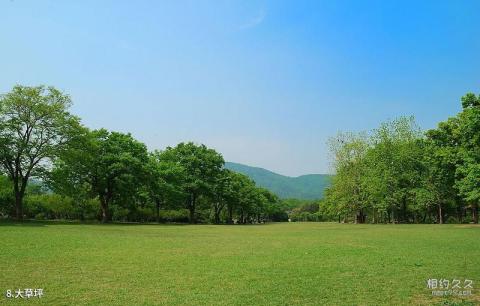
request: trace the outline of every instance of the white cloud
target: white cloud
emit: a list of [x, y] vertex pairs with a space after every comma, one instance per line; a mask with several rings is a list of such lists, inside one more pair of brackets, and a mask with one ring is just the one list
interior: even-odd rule
[[266, 16], [266, 13], [262, 8], [255, 17], [249, 20], [240, 26], [239, 29], [243, 30], [252, 28], [257, 26], [261, 24], [264, 20]]

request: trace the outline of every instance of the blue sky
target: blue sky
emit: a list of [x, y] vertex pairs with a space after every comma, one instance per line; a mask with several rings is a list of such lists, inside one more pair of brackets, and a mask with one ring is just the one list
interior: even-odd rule
[[87, 126], [129, 132], [155, 150], [192, 140], [216, 148], [228, 160], [266, 168], [287, 175], [329, 172], [326, 140], [340, 131], [371, 130], [384, 121], [403, 115], [414, 115], [422, 128], [430, 128], [460, 110], [459, 98], [468, 91], [480, 92], [480, 26], [478, 22], [480, 1], [197, 1], [52, 1], [0, 0], [0, 92], [6, 92], [15, 84], [35, 85], [40, 84], [54, 85], [70, 94], [74, 102], [73, 112], [81, 117]]

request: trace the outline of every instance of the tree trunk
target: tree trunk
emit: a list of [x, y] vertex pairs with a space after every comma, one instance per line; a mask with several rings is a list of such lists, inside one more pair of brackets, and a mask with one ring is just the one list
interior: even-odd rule
[[81, 222], [85, 221], [85, 203], [84, 205], [83, 201], [79, 200], [81, 201], [80, 204], [81, 202], [80, 207], [80, 220]]
[[15, 193], [15, 200], [16, 218], [17, 220], [22, 221], [23, 219], [23, 195], [19, 194], [21, 193], [17, 191]]
[[402, 202], [401, 211], [402, 215], [401, 219], [403, 223], [407, 223], [407, 200], [405, 194], [402, 198]]
[[192, 193], [190, 196], [190, 200], [189, 209], [190, 214], [189, 218], [190, 224], [194, 224], [196, 223], [195, 212], [196, 199], [196, 195]]
[[[219, 201], [215, 203], [213, 207], [214, 207], [214, 220], [215, 224], [219, 224], [221, 223], [221, 219], [220, 216], [227, 203], [226, 203], [222, 201]], [[228, 205], [227, 208], [228, 210]], [[228, 221], [227, 222], [228, 224]]]
[[476, 203], [474, 204], [472, 204], [472, 218], [474, 223], [477, 224], [479, 223], [478, 208], [478, 204]]
[[156, 199], [156, 219], [157, 223], [160, 223], [160, 200], [158, 199]]
[[195, 208], [192, 206], [190, 206], [189, 209], [189, 220], [190, 224], [194, 224], [196, 223], [195, 216]]
[[233, 206], [231, 205], [228, 206], [228, 211], [227, 224], [233, 224]]
[[19, 178], [13, 179], [14, 187], [15, 205], [15, 209], [16, 219], [20, 221], [24, 220], [23, 219], [23, 200], [26, 188], [27, 180], [25, 179], [21, 179], [23, 180], [19, 181]]
[[108, 223], [110, 220], [109, 210], [108, 208], [109, 204], [107, 199], [103, 196], [101, 196], [100, 199], [101, 205], [102, 219], [102, 223]]
[[443, 216], [442, 205], [440, 204], [438, 204], [438, 222], [439, 224], [443, 224]]
[[220, 205], [218, 202], [214, 208], [214, 223], [216, 224], [220, 224], [220, 214], [221, 212]]
[[457, 206], [457, 215], [458, 223], [463, 223], [463, 207], [461, 206]]
[[360, 224], [366, 223], [365, 222], [365, 216], [362, 209], [360, 209], [357, 213], [355, 217], [355, 224], [361, 223]]

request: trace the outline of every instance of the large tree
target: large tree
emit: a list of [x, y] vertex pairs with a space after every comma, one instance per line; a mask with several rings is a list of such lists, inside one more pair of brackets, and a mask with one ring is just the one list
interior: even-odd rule
[[91, 186], [88, 181], [89, 167], [92, 163], [92, 159], [95, 158], [90, 152], [93, 145], [93, 136], [88, 128], [78, 129], [76, 137], [70, 143], [68, 147], [64, 150], [59, 155], [53, 162], [53, 168], [45, 176], [45, 182], [50, 190], [55, 193], [72, 198], [80, 219], [84, 219], [90, 203], [97, 197], [92, 193]]
[[228, 187], [226, 195], [227, 220], [227, 224], [233, 224], [233, 219], [235, 211], [240, 210], [244, 203], [247, 198], [245, 196], [249, 188], [248, 187], [254, 183], [250, 178], [243, 174], [232, 171], [228, 172], [228, 173], [229, 178], [228, 183]]
[[326, 193], [326, 199], [322, 203], [321, 210], [340, 219], [355, 213], [355, 223], [362, 223], [366, 221], [366, 213], [371, 212], [373, 216], [371, 222], [376, 222], [380, 219], [396, 222], [408, 222], [412, 219], [409, 206], [414, 206], [414, 194], [413, 190], [421, 184], [421, 177], [423, 173], [423, 144], [420, 131], [416, 126], [413, 118], [403, 117], [383, 124], [369, 136], [365, 134], [340, 134], [329, 142], [334, 158], [334, 164], [336, 173], [331, 186]]
[[116, 200], [126, 202], [132, 198], [146, 179], [145, 166], [149, 160], [146, 145], [134, 139], [130, 134], [123, 134], [102, 129], [90, 132], [86, 131], [81, 140], [76, 142], [65, 151], [55, 163], [54, 174], [56, 173], [57, 180], [62, 180], [64, 184], [72, 184], [73, 188], [64, 188], [64, 190], [74, 190], [88, 185], [89, 193], [92, 197], [97, 197], [100, 203], [101, 215], [102, 222], [109, 222], [112, 217], [109, 206]]
[[247, 176], [239, 173], [233, 172], [229, 172], [229, 190], [227, 199], [226, 197], [227, 217], [227, 223], [232, 225], [234, 216], [236, 215], [238, 223], [244, 224], [255, 219], [257, 219], [260, 213], [266, 212], [267, 199], [263, 189], [256, 187], [255, 182]]
[[462, 97], [462, 104], [463, 110], [458, 116], [458, 131], [455, 138], [459, 140], [460, 145], [458, 151], [460, 161], [456, 173], [457, 177], [456, 186], [464, 200], [471, 204], [470, 206], [474, 223], [478, 223], [479, 218], [478, 213], [478, 208], [480, 200], [480, 111], [480, 97], [470, 93]]
[[52, 87], [39, 86], [35, 87], [29, 87], [17, 85], [12, 91], [0, 97], [0, 165], [12, 182], [15, 201], [15, 215], [18, 220], [23, 219], [23, 201], [26, 189], [30, 178], [43, 172], [49, 165], [49, 161], [57, 155], [75, 134], [80, 125], [78, 118], [70, 114], [68, 110], [71, 105], [71, 100], [69, 96]]
[[447, 204], [456, 201], [456, 195], [458, 192], [455, 186], [455, 178], [459, 160], [457, 141], [458, 118], [451, 118], [446, 121], [439, 124], [437, 129], [428, 130], [426, 134], [424, 161], [426, 166], [426, 172], [423, 178], [423, 183], [420, 189], [416, 190], [419, 196], [420, 203], [424, 208], [426, 214], [430, 207], [436, 207], [437, 211], [437, 219], [440, 224], [444, 222], [444, 211]]
[[181, 165], [185, 171], [184, 181], [182, 187], [187, 197], [185, 204], [190, 213], [190, 222], [195, 224], [196, 220], [195, 214], [197, 201], [200, 196], [210, 196], [213, 192], [213, 187], [217, 181], [218, 176], [219, 176], [224, 165], [224, 160], [221, 154], [212, 149], [208, 148], [204, 145], [197, 145], [191, 142], [178, 144], [176, 147], [169, 147], [163, 152], [165, 160]]
[[223, 210], [226, 206], [229, 201], [232, 201], [232, 197], [235, 197], [234, 192], [235, 192], [233, 184], [234, 172], [230, 170], [226, 169], [222, 169], [221, 173], [217, 177], [217, 179], [213, 187], [213, 191], [211, 196], [212, 204], [212, 208], [214, 216], [214, 224], [220, 224], [220, 217]]
[[387, 213], [391, 221], [396, 222], [408, 222], [411, 220], [410, 215], [409, 203], [413, 204], [414, 200], [414, 195], [413, 190], [421, 184], [421, 177], [423, 174], [423, 146], [421, 130], [417, 126], [413, 117], [401, 117], [392, 121], [381, 124], [380, 128], [375, 130], [371, 140], [372, 146], [367, 155], [367, 165], [368, 171], [363, 182], [373, 206], [374, 212], [378, 211], [383, 213]]
[[426, 155], [429, 162], [429, 173], [435, 188], [433, 188], [435, 196], [439, 209], [449, 198], [451, 202], [457, 202], [457, 211], [460, 211], [460, 217], [464, 210], [463, 203], [467, 203], [471, 210], [474, 223], [478, 223], [478, 204], [480, 199], [480, 132], [480, 97], [470, 93], [462, 97], [462, 111], [454, 117], [439, 123], [438, 127], [427, 132], [430, 151]]
[[157, 223], [160, 222], [160, 208], [166, 204], [167, 200], [172, 200], [183, 196], [183, 191], [181, 188], [183, 184], [185, 176], [185, 170], [181, 165], [170, 160], [164, 157], [165, 153], [160, 151], [155, 151], [149, 154], [148, 162], [146, 165], [146, 171], [145, 186], [148, 196], [155, 205]]
[[329, 199], [326, 203], [334, 204], [339, 214], [343, 214], [345, 220], [350, 213], [355, 215], [355, 223], [361, 223], [365, 222], [367, 204], [365, 191], [362, 188], [361, 182], [366, 170], [365, 165], [365, 158], [369, 145], [365, 134], [361, 134], [357, 135], [349, 133], [340, 133], [337, 137], [330, 139], [329, 143], [331, 152], [334, 158], [333, 163], [335, 169], [336, 175], [333, 180], [332, 185], [327, 195], [336, 200], [332, 201]]

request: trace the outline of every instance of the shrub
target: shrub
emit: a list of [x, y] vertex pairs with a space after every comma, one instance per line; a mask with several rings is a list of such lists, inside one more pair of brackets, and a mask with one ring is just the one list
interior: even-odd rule
[[445, 223], [450, 224], [455, 224], [459, 223], [458, 219], [455, 217], [452, 216], [448, 217], [448, 218]]
[[25, 198], [24, 205], [24, 211], [28, 218], [37, 218], [37, 217], [45, 219], [70, 219], [74, 217], [74, 208], [73, 201], [71, 198], [58, 195], [59, 194], [42, 194], [38, 195], [30, 195]]
[[160, 210], [160, 220], [163, 222], [188, 222], [189, 220], [189, 211], [186, 209], [182, 209], [178, 210]]

